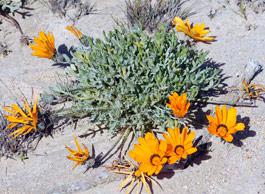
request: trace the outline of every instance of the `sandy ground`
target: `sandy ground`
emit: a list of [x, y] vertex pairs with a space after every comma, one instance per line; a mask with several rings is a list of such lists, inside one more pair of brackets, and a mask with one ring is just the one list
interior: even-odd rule
[[[249, 117], [250, 132], [243, 138], [241, 147], [230, 144], [224, 144], [217, 138], [212, 139], [212, 151], [206, 156], [198, 160], [196, 164], [184, 170], [178, 169], [171, 178], [164, 177], [159, 180], [164, 190], [154, 186], [155, 193], [167, 193], [171, 194], [182, 193], [201, 193], [205, 194], [220, 193], [260, 194], [265, 193], [265, 155], [264, 102], [257, 102], [257, 108], [239, 108], [239, 112], [242, 117]], [[91, 126], [87, 121], [81, 121], [75, 131], [69, 127], [62, 132], [57, 134], [52, 138], [43, 139], [36, 150], [29, 154], [29, 158], [23, 162], [19, 160], [6, 159], [0, 159], [0, 193], [17, 194], [60, 193], [100, 194], [119, 193], [118, 187], [120, 178], [113, 175], [101, 167], [83, 174], [82, 169], [70, 170], [73, 164], [64, 158], [67, 154], [64, 148], [64, 144], [73, 144], [73, 134], [78, 135], [85, 133]], [[247, 21], [234, 12], [235, 7], [223, 6], [216, 1], [200, 0], [195, 0], [194, 8], [198, 13], [191, 18], [192, 21], [202, 21], [211, 27], [213, 34], [217, 36], [218, 41], [210, 45], [199, 44], [200, 47], [209, 51], [209, 56], [215, 61], [220, 64], [229, 78], [226, 83], [231, 84], [242, 71], [244, 66], [251, 58], [265, 65], [265, 53], [264, 49], [265, 41], [265, 13], [257, 15], [249, 11]], [[44, 91], [57, 80], [57, 74], [61, 74], [64, 70], [53, 66], [49, 60], [35, 58], [30, 55], [30, 49], [19, 44], [19, 33], [12, 27], [5, 23], [0, 26], [1, 39], [6, 34], [5, 40], [12, 51], [8, 56], [0, 59], [0, 102], [9, 102], [13, 100], [12, 93], [18, 93], [18, 88], [24, 92], [26, 96], [31, 96], [32, 87], [37, 92]], [[64, 43], [69, 46], [78, 42], [63, 28], [70, 22], [65, 19], [56, 17], [45, 7], [40, 4], [36, 3], [32, 12], [32, 16], [25, 19], [16, 16], [26, 34], [30, 36], [36, 35], [40, 30], [51, 31], [55, 34], [56, 42], [58, 46]], [[111, 30], [115, 24], [110, 16], [122, 17], [121, 7], [124, 0], [102, 0], [96, 4], [99, 13], [83, 17], [75, 23], [84, 33], [96, 37], [102, 37], [102, 30]], [[81, 140], [90, 146], [93, 142], [97, 150], [106, 151], [116, 139], [109, 139], [108, 133], [96, 135], [93, 139], [89, 138]], [[254, 81], [265, 84], [265, 76], [263, 71]], [[207, 16], [211, 9], [218, 10], [215, 16], [212, 20]]]

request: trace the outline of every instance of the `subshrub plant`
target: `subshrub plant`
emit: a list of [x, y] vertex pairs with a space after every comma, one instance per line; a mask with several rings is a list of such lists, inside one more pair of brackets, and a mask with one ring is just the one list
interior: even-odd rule
[[220, 70], [214, 67], [203, 66], [207, 60], [207, 53], [199, 50], [185, 42], [178, 39], [174, 31], [168, 32], [162, 26], [152, 37], [140, 29], [132, 31], [124, 29], [116, 29], [104, 35], [104, 40], [88, 37], [89, 47], [78, 47], [73, 56], [72, 64], [67, 70], [67, 75], [73, 78], [73, 82], [68, 87], [59, 85], [55, 90], [54, 96], [61, 96], [70, 100], [71, 104], [69, 108], [65, 109], [63, 114], [76, 118], [90, 115], [89, 116], [92, 122], [104, 124], [113, 133], [125, 128], [144, 132], [152, 128], [162, 127], [165, 122], [172, 117], [168, 113], [168, 109], [164, 106], [168, 95], [174, 92], [181, 93], [188, 92], [189, 100], [196, 100], [199, 95], [204, 91], [217, 89], [221, 79]]

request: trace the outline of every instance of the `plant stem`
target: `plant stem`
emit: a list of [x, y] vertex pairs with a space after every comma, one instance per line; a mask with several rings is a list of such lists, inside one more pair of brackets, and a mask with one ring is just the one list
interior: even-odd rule
[[[120, 149], [121, 149], [124, 144], [126, 141], [131, 131], [130, 128], [127, 128], [120, 137], [113, 145], [106, 153], [101, 159], [101, 164], [103, 164], [111, 157]], [[109, 156], [109, 155], [113, 150], [119, 143], [122, 139], [122, 141], [120, 145], [116, 150], [114, 153]]]

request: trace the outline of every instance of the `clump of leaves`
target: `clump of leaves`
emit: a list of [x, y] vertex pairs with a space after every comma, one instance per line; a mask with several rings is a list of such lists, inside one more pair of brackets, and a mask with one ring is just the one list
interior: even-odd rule
[[157, 29], [160, 24], [162, 24], [166, 23], [170, 24], [171, 20], [176, 16], [178, 16], [184, 19], [193, 14], [195, 13], [191, 11], [192, 10], [187, 8], [183, 8], [183, 5], [189, 0], [153, 0], [155, 1], [147, 0], [126, 0], [126, 6], [125, 15], [127, 19], [128, 25], [132, 27], [136, 26], [140, 28], [145, 29], [152, 32], [153, 31]]
[[67, 17], [72, 20], [74, 21], [78, 20], [81, 16], [87, 15], [94, 12], [95, 11], [94, 6], [95, 5], [87, 1], [85, 2], [81, 0], [41, 0], [41, 2], [45, 5], [54, 13], [58, 14], [63, 17]]
[[205, 65], [207, 53], [198, 50], [194, 47], [185, 42], [179, 40], [174, 32], [169, 32], [163, 27], [152, 36], [141, 30], [130, 31], [125, 29], [115, 29], [107, 34], [104, 34], [104, 40], [92, 38], [88, 37], [89, 49], [81, 47], [77, 49], [74, 54], [73, 63], [68, 69], [68, 76], [74, 78], [74, 82], [67, 87], [65, 83], [58, 85], [53, 94], [57, 99], [60, 96], [68, 100], [68, 104], [61, 114], [77, 118], [83, 117], [89, 115], [92, 122], [101, 123], [107, 127], [113, 132], [126, 128], [145, 131], [157, 127], [161, 127], [167, 120], [171, 118], [171, 112], [165, 107], [168, 95], [174, 92], [182, 93], [187, 92], [190, 100], [196, 99], [203, 91], [207, 91], [213, 89], [217, 89], [221, 78], [220, 69]]
[[2, 12], [7, 13], [13, 13], [18, 10], [21, 6], [22, 5], [22, 1], [20, 0], [1, 0], [0, 3], [0, 11], [2, 16]]

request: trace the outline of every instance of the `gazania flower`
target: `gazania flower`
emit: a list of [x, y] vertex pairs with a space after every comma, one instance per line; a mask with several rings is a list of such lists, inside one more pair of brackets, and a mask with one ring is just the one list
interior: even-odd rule
[[50, 33], [46, 34], [42, 31], [39, 33], [39, 37], [34, 37], [34, 43], [36, 44], [31, 44], [30, 47], [33, 50], [32, 55], [40, 58], [44, 58], [51, 59], [55, 56], [56, 52], [54, 40], [54, 38], [53, 34], [49, 32]]
[[167, 161], [167, 159], [165, 155], [167, 148], [167, 144], [164, 142], [159, 142], [159, 140], [150, 132], [146, 134], [144, 138], [139, 136], [138, 140], [139, 144], [134, 144], [134, 149], [129, 152], [129, 156], [133, 159], [139, 163], [139, 171], [145, 173], [147, 173], [148, 176], [152, 176], [154, 174], [158, 174], [162, 169], [164, 165]]
[[190, 104], [188, 100], [187, 99], [187, 93], [185, 93], [180, 96], [175, 92], [173, 94], [169, 96], [169, 103], [167, 103], [167, 105], [173, 112], [174, 116], [181, 118], [183, 118], [187, 113], [190, 106]]
[[15, 138], [21, 135], [25, 135], [35, 130], [37, 130], [38, 118], [37, 97], [35, 101], [34, 100], [33, 108], [31, 108], [26, 100], [25, 100], [23, 109], [17, 104], [13, 104], [9, 106], [4, 107], [4, 110], [10, 114], [8, 115], [4, 115], [5, 118], [10, 122], [8, 126], [7, 125], [7, 129], [12, 129], [16, 128], [16, 130], [9, 135]]
[[84, 150], [80, 147], [79, 143], [76, 137], [74, 137], [74, 139], [77, 149], [76, 151], [67, 146], [65, 146], [67, 150], [70, 154], [71, 155], [67, 156], [68, 159], [74, 161], [76, 163], [73, 168], [73, 170], [76, 166], [85, 164], [85, 163], [89, 158], [90, 157], [88, 149], [84, 144], [82, 144], [84, 149]]
[[168, 158], [168, 162], [169, 164], [173, 164], [175, 163], [181, 159], [186, 159], [188, 155], [190, 155], [196, 152], [197, 150], [197, 148], [193, 147], [193, 141], [195, 137], [195, 132], [191, 131], [189, 131], [187, 127], [184, 127], [181, 133], [179, 128], [173, 128], [175, 129], [168, 128], [168, 133], [169, 134], [165, 133], [163, 135], [167, 144], [167, 149], [166, 156], [170, 158]]
[[120, 174], [126, 175], [126, 177], [121, 183], [119, 187], [122, 189], [127, 188], [126, 193], [132, 193], [133, 189], [137, 189], [136, 193], [139, 193], [143, 185], [145, 189], [148, 194], [151, 194], [150, 184], [147, 183], [157, 183], [152, 177], [140, 171], [137, 166], [132, 163], [131, 162], [126, 160], [127, 161], [125, 161], [121, 163], [120, 162], [116, 164], [115, 163], [110, 167], [107, 168], [111, 170], [111, 171], [115, 173]]
[[176, 16], [172, 22], [173, 25], [176, 26], [176, 30], [179, 32], [183, 32], [184, 33], [188, 36], [196, 41], [199, 41], [208, 43], [214, 41], [216, 37], [212, 36], [208, 36], [206, 35], [210, 33], [209, 28], [206, 28], [204, 23], [200, 24], [194, 24], [196, 25], [190, 24], [190, 23], [188, 19], [187, 18], [185, 23], [181, 18], [177, 17]]
[[222, 106], [221, 108], [218, 106], [216, 106], [216, 110], [215, 115], [216, 113], [216, 118], [212, 116], [208, 115], [207, 118], [209, 122], [208, 132], [212, 134], [223, 139], [228, 142], [232, 142], [233, 140], [233, 133], [234, 135], [237, 131], [241, 131], [245, 129], [245, 125], [242, 123], [237, 123], [237, 112], [236, 108], [232, 107], [231, 108], [227, 110], [226, 106]]
[[81, 39], [83, 36], [82, 32], [76, 28], [76, 27], [72, 25], [73, 26], [66, 26], [66, 29], [72, 33], [73, 35], [79, 39]]

